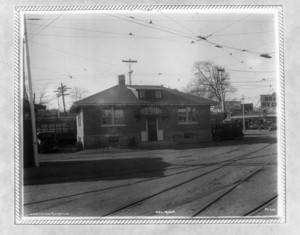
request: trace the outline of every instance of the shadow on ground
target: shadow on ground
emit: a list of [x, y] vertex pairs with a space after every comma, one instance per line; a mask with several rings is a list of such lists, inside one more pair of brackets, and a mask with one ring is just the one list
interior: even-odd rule
[[106, 180], [115, 180], [137, 178], [147, 178], [162, 177], [164, 174], [164, 169], [171, 165], [161, 160], [162, 158], [129, 158], [125, 159], [109, 159], [92, 161], [62, 162], [55, 162], [41, 163], [40, 167], [36, 168], [24, 168], [24, 185], [32, 185], [56, 183], [75, 182], [85, 181]]
[[242, 138], [244, 139], [236, 140], [231, 139], [225, 140], [208, 142], [204, 143], [191, 143], [179, 144], [168, 146], [159, 146], [143, 148], [148, 150], [157, 149], [169, 149], [182, 150], [196, 148], [210, 148], [226, 146], [237, 146], [241, 145], [262, 144], [275, 144], [278, 142], [277, 137], [276, 135], [269, 135], [250, 133], [252, 134], [247, 134]]

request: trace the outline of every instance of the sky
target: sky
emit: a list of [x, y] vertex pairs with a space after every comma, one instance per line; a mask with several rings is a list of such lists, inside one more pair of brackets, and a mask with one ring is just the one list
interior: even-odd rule
[[[167, 10], [144, 12], [146, 11], [122, 11], [68, 12], [34, 13], [26, 15], [31, 73], [33, 85], [33, 91], [38, 99], [44, 88], [49, 101], [49, 108], [57, 108], [58, 102], [54, 92], [62, 83], [70, 88], [79, 87], [89, 90], [86, 96], [94, 94], [118, 84], [118, 75], [126, 74], [126, 83], [129, 84], [128, 73], [128, 64], [121, 61], [130, 59], [138, 61], [132, 65], [132, 85], [162, 85], [169, 88], [183, 90], [194, 77], [193, 66], [195, 62], [204, 61], [210, 61], [224, 68], [228, 72], [233, 86], [237, 88], [236, 94], [230, 94], [230, 99], [240, 100], [244, 94], [246, 103], [253, 103], [255, 107], [259, 104], [259, 98], [261, 94], [268, 94], [276, 92], [277, 86], [278, 55], [276, 18], [272, 12], [262, 11], [260, 13], [248, 11], [216, 11], [212, 10], [174, 11]], [[72, 103], [71, 96], [66, 96], [67, 109]], [[271, 58], [260, 57], [267, 53]], [[60, 110], [63, 104], [60, 99]]]

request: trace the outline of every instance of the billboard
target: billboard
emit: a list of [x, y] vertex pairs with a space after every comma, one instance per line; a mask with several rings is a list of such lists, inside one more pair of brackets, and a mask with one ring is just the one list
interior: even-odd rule
[[271, 95], [261, 95], [260, 98], [261, 104], [261, 108], [263, 111], [264, 109], [266, 113], [275, 113], [276, 111], [277, 103], [276, 99], [276, 95], [275, 93]]

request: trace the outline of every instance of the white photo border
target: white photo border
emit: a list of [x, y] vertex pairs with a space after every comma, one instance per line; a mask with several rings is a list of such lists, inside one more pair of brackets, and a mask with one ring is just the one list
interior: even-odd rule
[[[285, 95], [284, 62], [284, 39], [283, 16], [283, 5], [132, 5], [120, 6], [107, 5], [105, 6], [19, 6], [15, 7], [15, 35], [14, 48], [15, 52], [14, 57], [14, 170], [15, 224], [40, 225], [104, 225], [127, 224], [271, 224], [286, 223], [286, 142], [285, 119]], [[135, 10], [139, 11], [168, 10], [172, 11], [193, 10], [230, 10], [234, 11], [245, 10], [274, 10], [277, 22], [277, 36], [276, 34], [278, 54], [276, 63], [278, 67], [277, 68], [278, 85], [277, 90], [279, 92], [278, 101], [278, 124], [279, 128], [278, 139], [278, 193], [279, 191], [278, 202], [279, 212], [277, 217], [225, 217], [193, 218], [184, 217], [180, 218], [154, 218], [136, 217], [112, 218], [90, 217], [38, 217], [32, 218], [22, 216], [23, 210], [22, 206], [23, 202], [22, 193], [23, 181], [22, 177], [23, 171], [23, 149], [22, 98], [23, 90], [22, 75], [23, 71], [22, 58], [23, 39], [22, 34], [24, 29], [23, 15], [35, 12], [72, 12], [115, 11], [121, 11], [124, 10]]]

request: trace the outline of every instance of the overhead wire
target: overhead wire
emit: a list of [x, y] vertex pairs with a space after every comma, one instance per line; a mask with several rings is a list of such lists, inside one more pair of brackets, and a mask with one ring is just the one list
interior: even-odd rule
[[238, 63], [242, 64], [248, 68], [248, 69], [252, 70], [252, 67], [249, 66], [244, 63], [245, 62], [241, 60], [236, 57], [231, 53], [226, 50], [227, 49], [222, 48], [227, 54], [228, 52], [228, 56], [229, 54], [234, 60], [238, 61]]
[[[173, 31], [170, 31], [170, 27], [166, 30], [162, 28], [166, 28], [166, 27], [155, 25], [156, 27], [153, 26], [153, 22], [151, 25], [143, 20], [133, 17], [129, 19], [120, 17], [115, 15], [107, 14], [107, 15], [126, 21], [137, 24], [154, 29], [164, 32], [176, 35], [182, 37], [190, 39], [195, 40], [195, 42], [199, 42], [199, 41], [207, 43], [217, 47], [219, 46], [224, 47], [230, 49], [237, 50], [241, 52], [246, 52], [258, 54], [262, 54], [251, 50], [247, 50], [234, 47], [226, 45], [220, 44], [207, 40], [202, 40], [198, 38], [195, 38], [194, 35], [191, 36], [177, 30], [171, 29]], [[70, 29], [73, 30], [78, 30], [95, 32], [99, 32], [112, 34], [125, 35], [121, 33], [110, 32], [99, 30], [93, 30], [76, 28], [66, 27], [50, 26], [49, 23], [47, 27], [64, 28]], [[136, 22], [133, 20], [137, 20], [143, 22], [143, 23]], [[232, 25], [231, 23], [230, 25], [226, 27], [226, 28]], [[235, 23], [238, 22], [237, 20]], [[213, 35], [213, 34], [214, 33], [210, 34]], [[32, 24], [35, 25], [37, 24]], [[156, 28], [159, 27], [161, 28]]]
[[94, 60], [90, 58], [81, 56], [77, 54], [68, 52], [57, 48], [46, 45], [35, 41], [31, 41], [31, 43], [32, 43], [48, 48], [59, 51], [62, 53], [80, 58], [82, 59], [89, 60], [95, 63], [100, 63], [112, 66], [117, 66], [119, 65], [104, 62], [102, 61]]
[[137, 21], [144, 23], [143, 24], [143, 26], [148, 25], [153, 25], [156, 29], [157, 27], [163, 30], [171, 30], [173, 32], [185, 35], [186, 33], [186, 35], [191, 37], [195, 37], [195, 33], [194, 32], [190, 33], [192, 34], [184, 32], [180, 30], [164, 26], [157, 24], [156, 21], [150, 20], [151, 21], [147, 21], [137, 18], [138, 17], [127, 16], [129, 17], [125, 16], [124, 17]]
[[[131, 22], [132, 23], [138, 24], [155, 29], [169, 33], [176, 34], [176, 35], [191, 39], [196, 40], [193, 42], [202, 42], [210, 44], [217, 47], [219, 46], [230, 49], [237, 50], [243, 52], [247, 52], [261, 55], [260, 54], [262, 53], [250, 50], [242, 49], [235, 47], [217, 43], [211, 41], [207, 39], [208, 37], [213, 35], [215, 33], [212, 33], [204, 38], [203, 37], [197, 38], [196, 39], [188, 35], [186, 35], [178, 34], [178, 33], [167, 30], [161, 29], [147, 25], [146, 25], [144, 21], [139, 19], [138, 20], [143, 22], [143, 24], [134, 21], [132, 21], [137, 19], [135, 18], [130, 18], [134, 20], [131, 20], [113, 15], [109, 14], [107, 14], [113, 17], [119, 18], [119, 19]], [[215, 32], [218, 32], [233, 25], [233, 22], [232, 24], [229, 25]], [[234, 23], [236, 23], [242, 20], [247, 17], [249, 17], [249, 15], [248, 15], [235, 22]]]
[[215, 31], [207, 36], [206, 38], [213, 36], [213, 35], [226, 29], [237, 23], [242, 21], [244, 19], [250, 16], [251, 15], [247, 15], [241, 18], [242, 19], [237, 20], [230, 24]]
[[[136, 22], [136, 21], [125, 18], [124, 18], [114, 15], [106, 13], [108, 15], [115, 18], [121, 19], [121, 20], [130, 22], [136, 24], [144, 26], [150, 28], [158, 30], [164, 32], [172, 34], [183, 37], [191, 39], [195, 39], [194, 38], [193, 36], [186, 35], [181, 33], [173, 32], [169, 30], [161, 29], [154, 26], [152, 24], [146, 23], [142, 22], [144, 23]], [[134, 17], [133, 19], [135, 19]]]
[[[179, 22], [167, 15], [163, 13], [161, 12], [163, 11], [158, 12], [169, 19], [182, 27], [193, 34], [194, 36], [198, 36], [197, 33], [196, 33], [186, 26]], [[202, 35], [203, 36], [205, 35], [200, 31], [200, 32]]]
[[[181, 37], [190, 38], [189, 36], [185, 35], [177, 34], [175, 31], [175, 33], [168, 30], [165, 30], [159, 29], [155, 27], [149, 27], [151, 28], [163, 31], [164, 32], [171, 33], [177, 35]], [[233, 71], [238, 72], [236, 71], [243, 72], [256, 72], [254, 73], [267, 72], [265, 71], [249, 71], [233, 70], [228, 69], [226, 70]], [[226, 46], [226, 48], [232, 48], [230, 49], [240, 50], [240, 52], [246, 51], [248, 52], [252, 52], [248, 50], [242, 50], [238, 48], [230, 47]], [[220, 44], [217, 44], [213, 42], [206, 40], [199, 40], [203, 42], [205, 42], [204, 41], [209, 43], [210, 44], [215, 46]], [[84, 59], [86, 59], [90, 60], [92, 59], [84, 57], [78, 56], [80, 57]], [[56, 48], [51, 48], [56, 50], [63, 51], [61, 50]], [[49, 25], [54, 22], [54, 20], [48, 24], [49, 27]], [[143, 24], [140, 25], [148, 27], [147, 26]], [[230, 27], [231, 23], [230, 25], [225, 28]], [[69, 53], [67, 54], [72, 54], [74, 55], [73, 53]], [[130, 19], [129, 21], [133, 23]], [[41, 29], [40, 33], [42, 31]], [[259, 52], [254, 52], [257, 53]], [[123, 20], [125, 20], [124, 18]], [[135, 23], [137, 23], [136, 21]], [[46, 27], [43, 28], [46, 28], [47, 26]], [[52, 47], [48, 47], [50, 48]], [[269, 70], [268, 72], [270, 72]], [[272, 70], [271, 72], [273, 72]], [[76, 55], [77, 56], [79, 55]]]
[[48, 27], [58, 19], [62, 14], [59, 14], [59, 15], [47, 24], [36, 33], [35, 34], [35, 35], [28, 39], [31, 40], [40, 33]]
[[245, 33], [229, 34], [216, 34], [212, 36], [216, 37], [220, 37], [227, 36], [225, 37], [230, 36], [241, 36], [248, 35], [263, 34], [273, 32], [275, 31], [261, 31], [259, 32], [253, 32]]
[[[52, 26], [54, 25], [50, 26], [51, 25], [47, 26], [52, 28], [67, 29], [72, 30], [79, 31], [77, 30], [88, 32], [96, 32], [109, 34], [122, 35], [126, 35], [123, 33], [111, 32], [100, 30], [85, 29], [83, 28], [77, 28], [62, 26]], [[29, 23], [29, 25], [41, 25], [39, 24], [35, 24]], [[34, 35], [36, 34], [31, 34]]]
[[256, 71], [252, 70], [250, 71], [242, 70], [238, 70], [226, 68], [226, 70], [228, 70], [232, 72], [243, 72], [248, 73], [246, 72], [251, 73], [273, 73], [276, 71]]
[[[218, 46], [240, 51], [253, 53], [258, 54], [262, 54], [259, 52], [254, 52], [256, 51], [242, 49], [226, 45], [220, 44], [210, 41], [206, 39], [196, 38], [195, 40], [194, 36], [192, 37], [188, 35], [180, 34], [182, 33], [181, 31], [179, 35], [177, 32], [173, 32], [168, 30], [162, 29], [147, 25], [143, 20], [138, 19], [134, 17], [131, 18], [131, 20], [113, 15], [109, 14], [110, 16], [118, 18], [122, 20], [129, 21], [129, 22], [141, 25], [158, 30], [169, 33], [173, 34], [187, 38], [192, 39], [197, 41], [194, 42], [204, 42], [212, 45], [217, 47]], [[132, 20], [137, 20], [142, 21], [143, 23], [143, 24], [134, 21]], [[248, 17], [247, 15], [246, 17]], [[243, 18], [245, 18], [244, 16]]]

